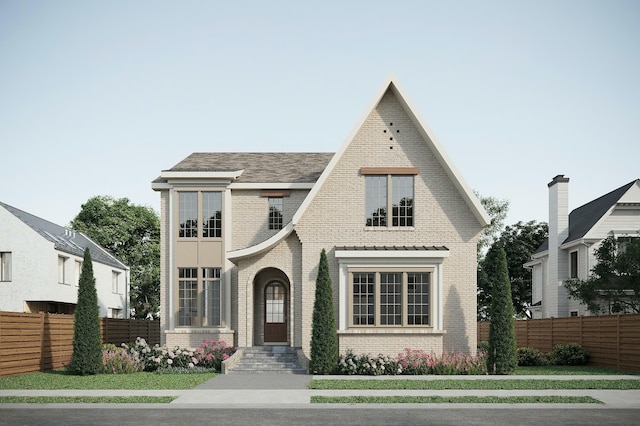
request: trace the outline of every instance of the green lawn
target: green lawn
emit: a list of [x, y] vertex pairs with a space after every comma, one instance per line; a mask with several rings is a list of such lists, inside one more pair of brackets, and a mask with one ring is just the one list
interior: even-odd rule
[[540, 366], [538, 367], [517, 367], [513, 375], [637, 375], [640, 373], [631, 372], [627, 372], [599, 367], [589, 366]]
[[349, 396], [341, 397], [319, 396], [311, 396], [311, 403], [337, 403], [356, 404], [361, 403], [370, 404], [393, 403], [603, 403], [600, 401], [591, 397], [581, 396], [511, 396], [507, 397], [493, 396], [385, 396]]
[[0, 396], [0, 404], [7, 403], [30, 403], [43, 404], [66, 403], [141, 403], [145, 404], [154, 403], [169, 403], [177, 397], [169, 396], [110, 396]]
[[377, 380], [323, 380], [312, 380], [309, 385], [309, 389], [337, 390], [341, 389], [374, 390], [537, 390], [560, 389], [596, 389], [621, 390], [640, 389], [640, 380], [627, 379], [609, 380], [564, 380], [542, 379], [505, 379], [499, 380], [483, 379], [482, 375], [475, 380], [423, 380], [401, 379]]
[[173, 390], [190, 389], [216, 376], [216, 373], [176, 374], [160, 374], [145, 372], [115, 375], [111, 374], [103, 374], [87, 376], [75, 376], [63, 370], [48, 371], [0, 378], [0, 389], [32, 389], [45, 390], [68, 389], [84, 389], [88, 390], [111, 389], [168, 389]]

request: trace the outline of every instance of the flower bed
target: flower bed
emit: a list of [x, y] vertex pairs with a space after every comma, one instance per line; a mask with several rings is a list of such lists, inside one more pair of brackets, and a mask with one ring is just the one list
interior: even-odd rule
[[480, 375], [487, 374], [486, 363], [486, 353], [480, 352], [475, 356], [454, 352], [445, 352], [441, 354], [428, 353], [422, 350], [406, 348], [395, 358], [380, 354], [374, 357], [370, 354], [356, 355], [349, 350], [345, 355], [341, 355], [336, 370], [336, 374], [351, 375], [423, 375], [427, 374], [444, 375]]
[[220, 371], [222, 361], [228, 358], [235, 352], [235, 348], [227, 346], [226, 342], [207, 339], [195, 350], [177, 347], [169, 348], [156, 345], [150, 347], [144, 338], [138, 337], [134, 343], [130, 344], [123, 343], [121, 348], [110, 345], [103, 346], [103, 372], [116, 374], [140, 371], [156, 371], [167, 370], [184, 372], [188, 370], [209, 371]]

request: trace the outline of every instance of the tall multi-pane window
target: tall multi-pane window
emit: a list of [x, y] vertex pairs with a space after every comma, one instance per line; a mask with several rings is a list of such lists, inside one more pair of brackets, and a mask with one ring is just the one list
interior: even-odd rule
[[354, 325], [374, 325], [375, 313], [375, 295], [374, 290], [375, 282], [373, 273], [353, 273], [352, 278], [352, 298], [353, 302], [352, 309], [352, 321]]
[[283, 197], [268, 197], [269, 209], [268, 225], [270, 230], [277, 230], [282, 229], [283, 223]]
[[430, 273], [407, 273], [407, 325], [429, 325], [430, 303]]
[[418, 272], [384, 272], [366, 271], [360, 272], [354, 271], [349, 273], [351, 289], [351, 326], [429, 326], [431, 322], [430, 314], [431, 308], [431, 272], [422, 271]]
[[0, 281], [12, 281], [11, 272], [11, 252], [0, 252]]
[[[414, 192], [414, 175], [367, 175], [365, 178], [365, 184], [366, 226], [371, 227], [385, 227], [389, 226], [398, 227], [412, 227], [414, 218], [413, 212]], [[391, 221], [387, 220], [391, 211]]]
[[392, 226], [407, 227], [413, 226], [413, 206], [414, 184], [414, 176], [391, 176], [392, 188]]
[[[178, 326], [214, 327], [221, 325], [221, 268], [217, 267], [196, 268], [191, 267], [187, 268], [178, 268]], [[201, 271], [201, 276], [197, 276], [199, 268]]]
[[366, 186], [366, 225], [373, 227], [387, 227], [387, 176], [366, 176], [365, 180]]
[[203, 192], [202, 194], [203, 238], [211, 237], [220, 238], [222, 235], [222, 192]]
[[179, 281], [178, 282], [179, 287], [178, 290], [178, 325], [183, 326], [197, 326], [197, 320], [198, 304], [197, 306], [198, 288], [198, 283], [197, 268], [178, 268]]
[[402, 325], [402, 273], [380, 273], [380, 325]]
[[179, 237], [197, 238], [198, 234], [198, 192], [179, 192]]
[[201, 313], [203, 326], [221, 326], [221, 295], [220, 280], [221, 268], [202, 268], [203, 276], [202, 297], [202, 309]]

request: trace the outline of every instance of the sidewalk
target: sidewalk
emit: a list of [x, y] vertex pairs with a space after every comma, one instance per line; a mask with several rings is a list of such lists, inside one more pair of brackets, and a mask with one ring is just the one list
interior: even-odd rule
[[[137, 396], [141, 395], [156, 396], [177, 396], [175, 400], [169, 404], [152, 404], [159, 406], [179, 409], [184, 408], [326, 408], [327, 404], [310, 404], [310, 396], [393, 396], [400, 395], [423, 396], [520, 396], [524, 395], [579, 396], [589, 396], [603, 402], [602, 404], [427, 404], [429, 408], [479, 407], [492, 408], [538, 408], [545, 409], [550, 407], [595, 409], [602, 408], [625, 408], [640, 409], [640, 390], [373, 390], [309, 390], [307, 386], [312, 379], [319, 380], [335, 379], [340, 380], [439, 380], [443, 379], [460, 380], [515, 380], [537, 379], [560, 380], [608, 380], [623, 379], [640, 380], [640, 376], [423, 376], [318, 376], [287, 374], [231, 374], [218, 376], [191, 390], [0, 390], [0, 396]], [[29, 407], [38, 408], [58, 406], [111, 407], [115, 404], [29, 404]], [[332, 408], [351, 407], [369, 408], [372, 404], [331, 404]], [[425, 408], [426, 404], [401, 404], [402, 408]], [[120, 408], [147, 406], [146, 404], [116, 404]], [[13, 406], [26, 406], [23, 404], [2, 404], [2, 408]], [[388, 404], [396, 408], [398, 404]]]

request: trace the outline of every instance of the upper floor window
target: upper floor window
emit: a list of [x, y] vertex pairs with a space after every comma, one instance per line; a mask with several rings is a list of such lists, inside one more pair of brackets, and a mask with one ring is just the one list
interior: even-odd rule
[[198, 192], [179, 192], [179, 237], [190, 237], [197, 238], [198, 232]]
[[[365, 175], [366, 198], [366, 227], [412, 227], [414, 223], [413, 207], [414, 191], [414, 174], [418, 172], [414, 169], [367, 169], [363, 168], [360, 173]], [[400, 174], [377, 175], [373, 173], [384, 171], [395, 172], [402, 172]]]
[[178, 221], [179, 223], [178, 238], [198, 238], [199, 235], [204, 238], [218, 238], [222, 237], [222, 192], [216, 191], [205, 192], [189, 191], [179, 193]]
[[203, 210], [202, 214], [203, 218], [203, 237], [213, 237], [220, 238], [222, 235], [222, 192], [202, 192], [203, 206]]
[[570, 253], [570, 278], [578, 278], [578, 251], [573, 251], [571, 252]]
[[76, 260], [75, 263], [75, 267], [76, 277], [75, 275], [76, 286], [79, 286], [79, 282], [82, 269], [82, 263], [84, 262]]
[[58, 282], [67, 284], [69, 279], [67, 269], [67, 262], [69, 258], [67, 257], [62, 256], [58, 256]]
[[268, 197], [269, 206], [269, 210], [268, 225], [270, 230], [277, 230], [282, 229], [283, 223], [283, 197]]
[[112, 271], [112, 293], [117, 294], [120, 292], [120, 273], [116, 271]]
[[12, 281], [11, 266], [12, 268], [11, 261], [11, 252], [0, 252], [0, 281]]

